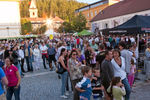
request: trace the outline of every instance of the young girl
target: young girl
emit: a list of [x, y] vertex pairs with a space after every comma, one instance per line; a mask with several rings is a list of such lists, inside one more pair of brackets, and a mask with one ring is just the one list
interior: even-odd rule
[[85, 66], [82, 70], [82, 72], [84, 76], [82, 80], [78, 83], [77, 83], [75, 87], [80, 93], [80, 100], [90, 100], [91, 95], [92, 93], [91, 80], [90, 79], [92, 75], [92, 71], [90, 67]]
[[124, 86], [121, 81], [121, 78], [119, 77], [114, 77], [112, 80], [110, 87], [107, 89], [108, 92], [112, 94], [112, 99], [115, 100], [124, 100], [124, 97], [122, 97], [126, 95], [126, 92]]
[[128, 81], [130, 85], [131, 89], [134, 81], [134, 77], [136, 72], [136, 67], [134, 59], [132, 57], [131, 61], [131, 65], [130, 72], [128, 75]]

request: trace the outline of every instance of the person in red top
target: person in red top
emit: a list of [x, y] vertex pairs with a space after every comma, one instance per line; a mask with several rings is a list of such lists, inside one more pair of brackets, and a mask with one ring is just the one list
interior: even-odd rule
[[3, 69], [5, 73], [8, 80], [7, 93], [6, 95], [7, 99], [7, 100], [11, 100], [12, 98], [13, 93], [15, 97], [15, 100], [20, 100], [20, 84], [21, 78], [18, 70], [16, 66], [13, 65], [13, 60], [9, 58], [6, 58], [5, 61], [6, 66], [3, 67]]
[[79, 36], [76, 40], [77, 46], [78, 49], [80, 45], [80, 39]]

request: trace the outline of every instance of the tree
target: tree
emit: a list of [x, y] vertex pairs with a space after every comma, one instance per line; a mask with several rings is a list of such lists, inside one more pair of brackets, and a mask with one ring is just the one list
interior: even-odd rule
[[31, 22], [27, 19], [21, 19], [21, 34], [24, 35], [31, 32], [32, 30], [32, 26]]
[[81, 14], [83, 13], [78, 13], [80, 14], [76, 16], [73, 21], [73, 27], [74, 31], [79, 32], [80, 32], [84, 29], [88, 29], [86, 27], [86, 23], [87, 23], [86, 19], [84, 15]]

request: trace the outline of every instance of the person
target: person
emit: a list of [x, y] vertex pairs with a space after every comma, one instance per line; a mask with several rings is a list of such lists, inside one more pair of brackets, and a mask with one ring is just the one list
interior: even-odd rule
[[102, 85], [101, 81], [100, 72], [99, 68], [94, 68], [93, 72], [94, 74], [94, 78], [93, 76], [91, 83], [92, 87], [93, 91], [92, 89], [93, 96], [93, 100], [102, 100], [103, 93], [104, 87]]
[[94, 51], [97, 51], [98, 49], [98, 47], [96, 43], [95, 44], [95, 40], [92, 40], [92, 43], [90, 45], [93, 50], [94, 48]]
[[8, 85], [8, 81], [2, 68], [0, 68], [0, 100], [6, 100], [6, 95], [5, 97], [3, 86], [2, 88], [3, 84], [7, 86]]
[[36, 65], [35, 64], [36, 68], [35, 67], [36, 71], [38, 69], [39, 71], [40, 67], [40, 61], [39, 63], [40, 59], [41, 56], [40, 51], [37, 44], [36, 43], [34, 50], [33, 49], [34, 61], [36, 62], [34, 62]]
[[5, 61], [6, 66], [3, 67], [3, 69], [5, 73], [8, 80], [7, 91], [7, 95], [6, 93], [7, 100], [12, 100], [12, 96], [14, 93], [15, 99], [16, 100], [20, 100], [20, 86], [21, 78], [18, 70], [16, 66], [13, 65], [13, 60], [10, 58], [6, 58]]
[[102, 62], [105, 58], [105, 48], [104, 44], [101, 44], [99, 47], [99, 52], [96, 56], [96, 66], [100, 68], [101, 71], [101, 64]]
[[73, 94], [74, 92], [73, 96], [73, 100], [79, 100], [79, 92], [75, 89], [75, 85], [81, 80], [83, 76], [81, 72], [81, 63], [77, 61], [77, 57], [76, 57], [77, 55], [77, 51], [76, 50], [72, 50], [70, 54], [70, 59], [68, 61], [69, 74], [70, 76], [73, 89]]
[[130, 85], [131, 89], [133, 84], [136, 71], [136, 66], [134, 60], [135, 59], [131, 59], [131, 67], [130, 72], [128, 76], [128, 81]]
[[125, 42], [121, 41], [119, 44], [119, 48], [121, 53], [121, 56], [124, 57], [125, 61], [125, 67], [126, 65], [125, 70], [128, 76], [128, 73], [130, 73], [131, 63], [131, 59], [133, 55], [133, 53], [126, 49], [126, 45]]
[[102, 72], [101, 70], [102, 83], [105, 89], [106, 94], [105, 92], [106, 98], [108, 100], [110, 100], [110, 94], [106, 91], [107, 89], [110, 85], [110, 83], [113, 77], [114, 77], [114, 73], [113, 66], [111, 62], [112, 56], [112, 51], [110, 51], [106, 50], [105, 53], [105, 58], [102, 62], [101, 67]]
[[92, 94], [91, 80], [90, 79], [92, 75], [92, 69], [90, 67], [84, 66], [86, 67], [82, 68], [82, 73], [84, 76], [82, 80], [76, 84], [75, 88], [80, 92], [80, 98], [79, 96], [80, 100], [90, 100], [90, 98]]
[[33, 51], [32, 50], [29, 46], [27, 42], [25, 45], [24, 51], [25, 49], [25, 56], [27, 67], [29, 73], [29, 71], [33, 72], [33, 68], [31, 59]]
[[113, 51], [113, 55], [114, 57], [111, 62], [112, 62], [113, 67], [114, 71], [114, 76], [117, 77], [121, 77], [122, 83], [124, 84], [126, 92], [125, 99], [125, 100], [129, 100], [130, 99], [130, 95], [131, 91], [129, 83], [128, 84], [127, 74], [125, 70], [125, 66], [126, 68], [125, 63], [125, 59], [122, 57], [121, 56], [120, 51], [116, 49], [116, 50]]
[[150, 78], [150, 44], [149, 42], [147, 49], [145, 51], [145, 55], [146, 57], [145, 62], [144, 66], [145, 65], [146, 76], [145, 77], [145, 82], [149, 82]]
[[46, 65], [46, 61], [47, 49], [48, 49], [44, 42], [42, 42], [42, 44], [40, 48], [42, 55], [43, 63], [44, 69], [47, 69]]
[[90, 67], [95, 68], [96, 66], [96, 54], [94, 50], [94, 49], [91, 48], [90, 51], [91, 51], [91, 55], [89, 55], [90, 57]]
[[56, 66], [56, 57], [55, 59], [56, 50], [52, 45], [50, 42], [49, 47], [47, 51], [48, 52], [49, 64], [50, 70], [51, 72], [53, 70], [52, 63], [53, 60]]
[[22, 72], [25, 72], [24, 65], [24, 48], [25, 47], [21, 46], [18, 52], [19, 54], [20, 59], [21, 57], [20, 61], [21, 69]]
[[67, 63], [65, 59], [66, 54], [67, 50], [64, 48], [62, 48], [61, 51], [60, 56], [58, 60], [59, 65], [60, 63], [60, 68], [61, 66], [64, 70], [62, 74], [61, 75], [62, 86], [61, 87], [61, 96], [62, 98], [66, 98], [66, 99], [69, 97], [65, 96], [65, 90], [67, 82], [68, 71], [67, 73], [68, 69], [67, 68]]
[[77, 52], [78, 52], [78, 56], [77, 57], [78, 61], [85, 65], [86, 65], [86, 63], [85, 58], [83, 54], [81, 54], [81, 50], [78, 49]]
[[121, 81], [121, 78], [119, 77], [114, 77], [112, 80], [110, 87], [107, 89], [108, 92], [112, 94], [112, 96], [113, 100], [124, 100], [124, 97], [126, 93], [124, 86]]

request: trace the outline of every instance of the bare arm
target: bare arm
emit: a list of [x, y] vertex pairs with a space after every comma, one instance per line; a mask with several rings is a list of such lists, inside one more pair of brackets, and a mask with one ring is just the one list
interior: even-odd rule
[[6, 76], [2, 78], [2, 83], [7, 86], [8, 85], [8, 81], [6, 77]]
[[61, 56], [59, 59], [59, 61], [62, 65], [63, 68], [67, 70], [68, 70]]
[[85, 92], [85, 90], [81, 89], [76, 86], [75, 89], [76, 87], [77, 91], [81, 92]]
[[17, 89], [20, 84], [21, 80], [21, 79], [19, 71], [16, 71], [16, 75], [18, 79], [18, 82], [16, 87]]

